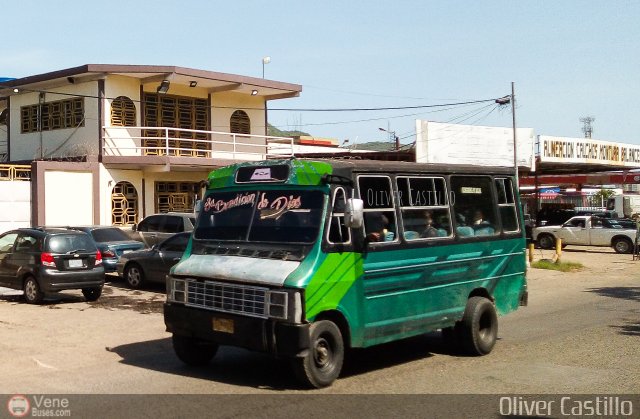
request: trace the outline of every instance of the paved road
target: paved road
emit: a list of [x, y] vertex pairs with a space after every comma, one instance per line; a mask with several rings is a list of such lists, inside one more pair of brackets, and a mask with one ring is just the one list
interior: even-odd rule
[[[640, 393], [640, 288], [639, 262], [633, 262], [629, 255], [618, 255], [605, 248], [565, 249], [562, 259], [582, 262], [586, 267], [582, 272], [562, 273], [532, 269], [529, 276], [530, 305], [501, 319], [498, 344], [489, 356], [477, 358], [454, 355], [442, 345], [438, 334], [431, 335], [351, 353], [341, 378], [330, 388], [313, 392], [319, 394], [535, 393]], [[61, 300], [41, 306], [26, 305], [14, 296], [0, 296], [0, 393], [87, 393], [150, 394], [154, 393], [225, 394], [303, 394], [291, 376], [286, 362], [234, 348], [222, 348], [212, 365], [203, 369], [186, 368], [175, 358], [162, 319], [163, 288], [141, 291], [128, 290], [120, 281], [107, 286], [99, 302], [86, 303], [79, 292], [70, 292]], [[536, 250], [536, 258], [551, 256]]]

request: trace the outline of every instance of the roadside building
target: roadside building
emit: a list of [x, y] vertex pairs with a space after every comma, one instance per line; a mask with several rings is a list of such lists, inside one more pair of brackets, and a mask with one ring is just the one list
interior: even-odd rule
[[297, 97], [303, 89], [300, 85], [238, 75], [171, 66], [87, 64], [77, 67], [0, 82], [0, 162], [31, 165], [31, 225], [81, 224], [132, 225], [148, 214], [170, 211], [191, 211], [197, 195], [199, 181], [204, 180], [212, 169], [240, 161], [261, 160], [273, 155], [291, 156], [294, 148], [293, 139], [267, 136], [268, 101]]

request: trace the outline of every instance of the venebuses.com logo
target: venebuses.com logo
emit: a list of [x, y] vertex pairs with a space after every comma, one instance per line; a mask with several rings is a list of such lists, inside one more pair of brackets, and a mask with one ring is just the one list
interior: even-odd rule
[[28, 415], [32, 417], [71, 417], [70, 403], [68, 398], [64, 397], [41, 395], [33, 395], [29, 396], [18, 394], [10, 397], [7, 403], [7, 409], [10, 415], [17, 418], [21, 418]]
[[8, 399], [7, 406], [8, 412], [13, 416], [19, 418], [24, 417], [28, 415], [30, 411], [30, 403], [27, 397], [23, 395], [15, 395]]

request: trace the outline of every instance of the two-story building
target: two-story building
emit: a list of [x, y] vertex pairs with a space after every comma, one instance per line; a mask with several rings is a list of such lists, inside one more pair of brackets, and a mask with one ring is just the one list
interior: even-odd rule
[[268, 101], [299, 96], [302, 89], [300, 85], [230, 74], [169, 66], [121, 65], [86, 64], [82, 66], [6, 81], [0, 84], [0, 162], [31, 164], [32, 205], [31, 224], [37, 225], [92, 224], [132, 225], [148, 214], [170, 211], [191, 211], [198, 192], [198, 184], [212, 169], [239, 161], [260, 160], [276, 155], [289, 156], [293, 149], [293, 140], [267, 136]]

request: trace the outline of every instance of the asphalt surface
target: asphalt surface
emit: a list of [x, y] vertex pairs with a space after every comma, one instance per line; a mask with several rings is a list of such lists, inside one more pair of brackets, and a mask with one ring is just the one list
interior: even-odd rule
[[[492, 353], [484, 357], [468, 357], [453, 353], [442, 342], [438, 333], [349, 353], [342, 375], [330, 388], [312, 391], [299, 389], [285, 361], [235, 348], [223, 347], [209, 367], [187, 368], [173, 354], [169, 334], [165, 332], [162, 315], [163, 287], [137, 291], [129, 290], [123, 281], [109, 282], [98, 302], [86, 303], [80, 292], [69, 291], [39, 306], [26, 305], [14, 291], [0, 295], [0, 394], [33, 393], [73, 394], [453, 394], [522, 394], [545, 393], [640, 394], [640, 287], [639, 262], [626, 255], [615, 254], [609, 248], [566, 248], [560, 259], [584, 263], [584, 269], [578, 272], [563, 273], [536, 269], [529, 269], [529, 306], [500, 319], [499, 339]], [[551, 258], [551, 252], [535, 250], [535, 258]]]

